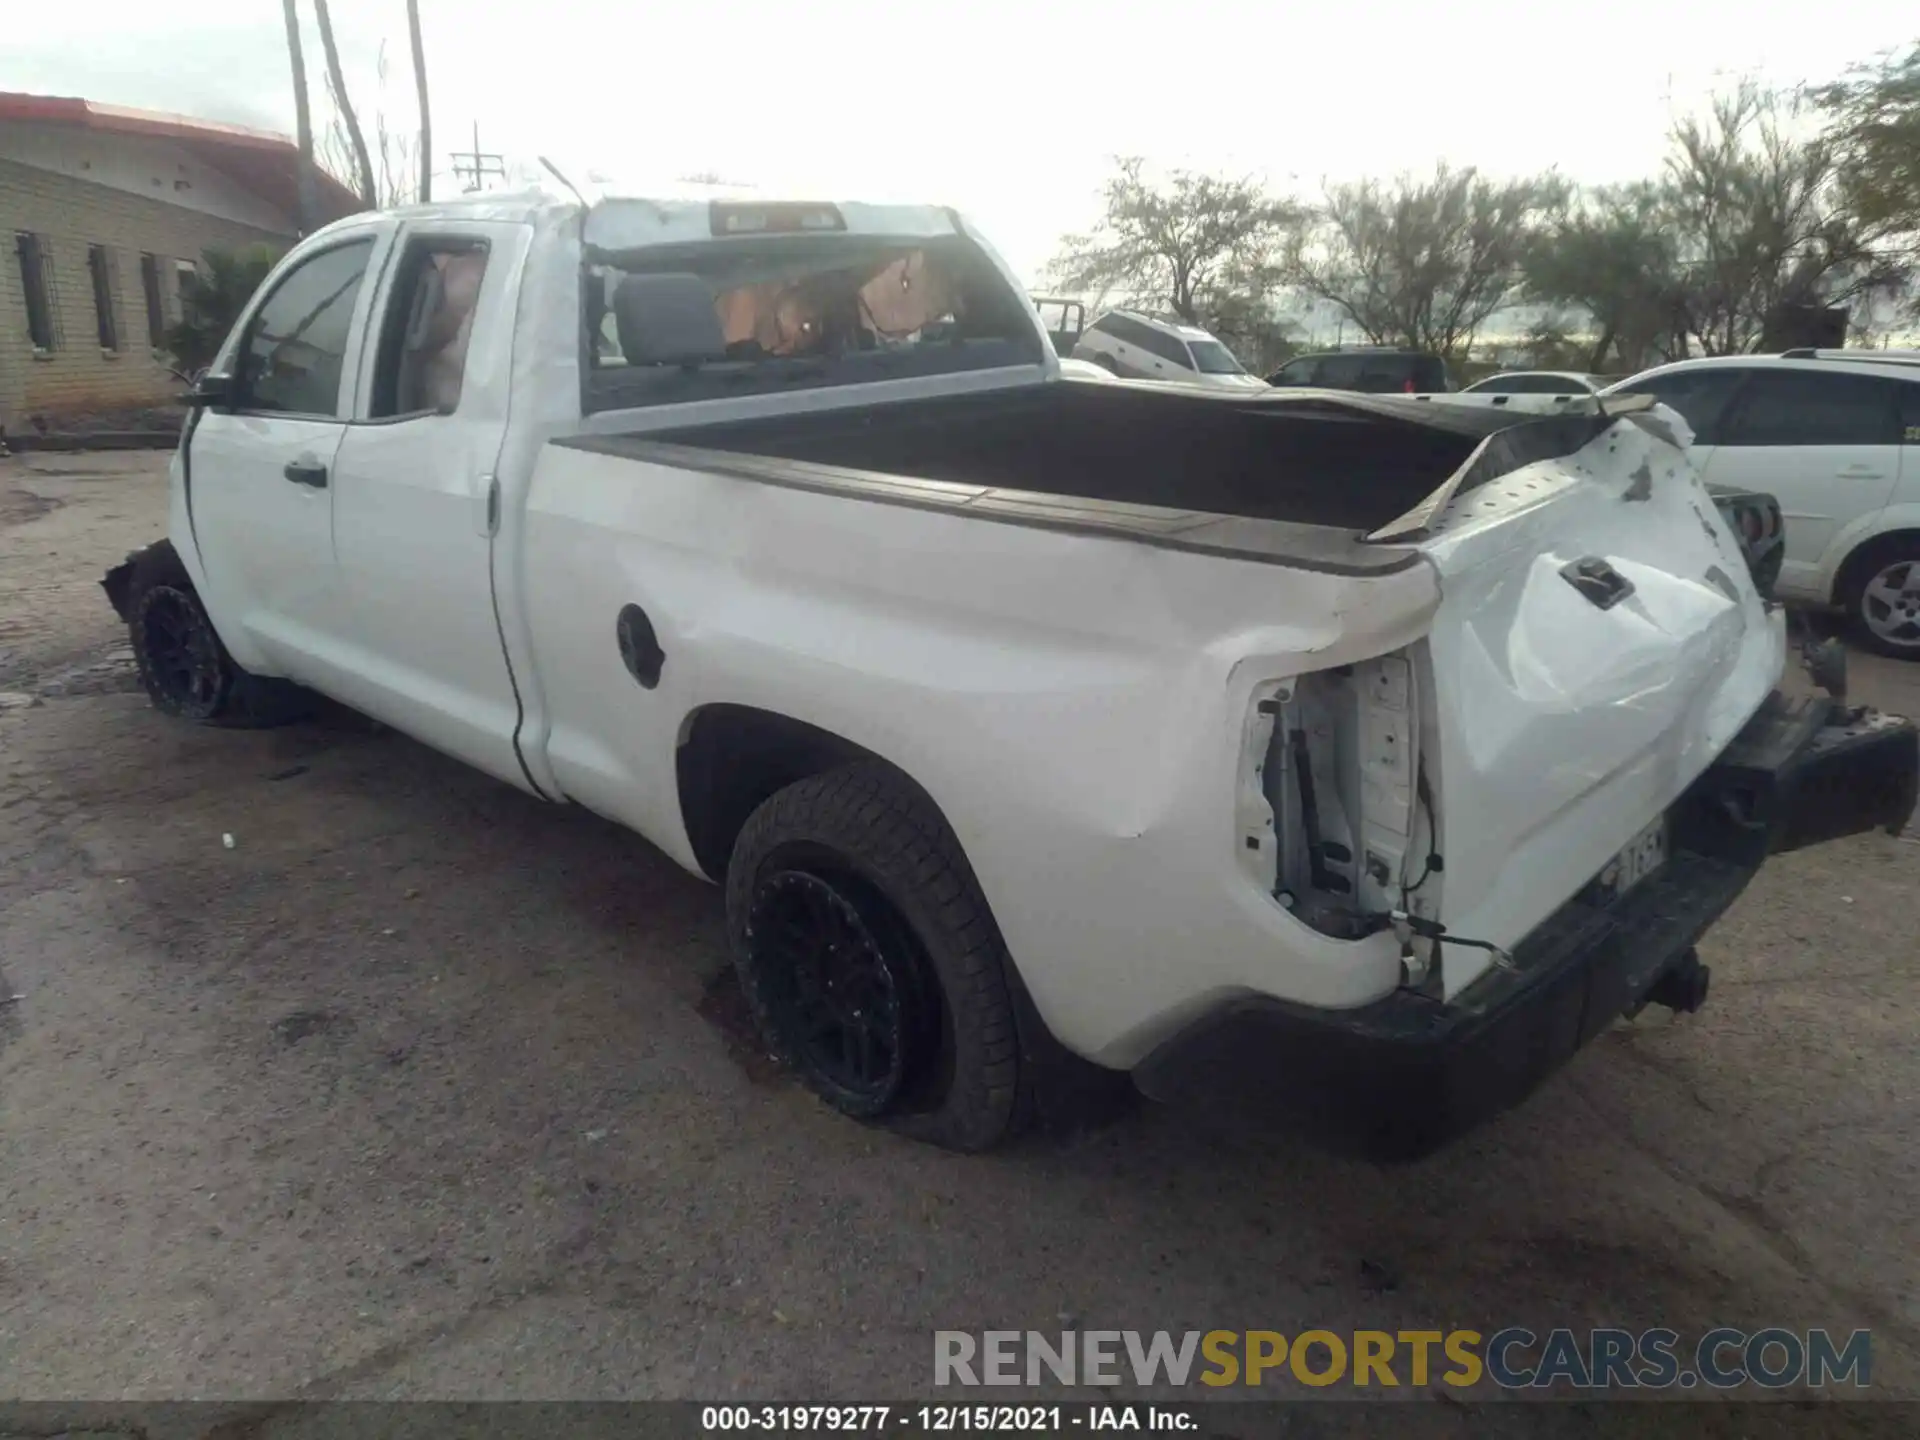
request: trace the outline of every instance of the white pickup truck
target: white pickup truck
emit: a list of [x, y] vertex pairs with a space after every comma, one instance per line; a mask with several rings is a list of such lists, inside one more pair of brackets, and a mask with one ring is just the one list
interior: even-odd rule
[[954, 1148], [985, 1148], [1018, 1129], [1056, 1078], [1125, 1071], [1148, 1096], [1247, 1103], [1368, 1154], [1413, 1156], [1520, 1097], [1615, 1017], [1650, 1001], [1691, 1010], [1706, 988], [1693, 946], [1771, 851], [1907, 820], [1920, 760], [1912, 725], [1841, 705], [1781, 701], [1782, 623], [1651, 401], [1542, 417], [1314, 390], [1233, 393], [1065, 379], [1032, 305], [996, 254], [951, 210], [931, 208], [525, 197], [485, 197], [341, 221], [296, 246], [258, 292], [196, 393], [174, 466], [169, 535], [106, 577], [158, 708], [215, 724], [285, 720], [318, 691], [538, 796], [612, 816], [724, 889], [730, 947], [768, 1044], [833, 1106]]

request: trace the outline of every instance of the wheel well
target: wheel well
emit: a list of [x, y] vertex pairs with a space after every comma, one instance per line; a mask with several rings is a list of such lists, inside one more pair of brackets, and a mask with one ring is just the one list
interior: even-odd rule
[[721, 703], [702, 707], [690, 719], [676, 756], [676, 773], [683, 821], [696, 860], [709, 879], [723, 881], [734, 843], [750, 814], [775, 793], [804, 778], [854, 762], [881, 758], [838, 735], [784, 715], [752, 707]]
[[1837, 569], [1831, 597], [1833, 604], [1844, 605], [1851, 586], [1858, 578], [1862, 568], [1886, 551], [1903, 548], [1920, 551], [1920, 529], [1907, 529], [1886, 532], [1873, 536], [1856, 547]]
[[133, 578], [142, 565], [179, 564], [170, 540], [163, 538], [138, 551], [130, 552], [124, 561], [108, 570], [100, 583], [117, 615], [124, 622], [131, 620], [129, 608]]

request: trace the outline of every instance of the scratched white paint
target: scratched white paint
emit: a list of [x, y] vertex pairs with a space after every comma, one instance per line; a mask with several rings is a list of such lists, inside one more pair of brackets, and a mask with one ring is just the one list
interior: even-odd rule
[[[1737, 549], [1679, 450], [1627, 417], [1570, 460], [1534, 466], [1452, 501], [1415, 564], [1388, 575], [1349, 577], [784, 488], [545, 443], [577, 431], [634, 430], [1061, 380], [1050, 347], [1036, 366], [580, 417], [578, 360], [580, 213], [571, 203], [533, 195], [462, 202], [333, 226], [288, 259], [370, 225], [384, 250], [410, 227], [468, 224], [510, 228], [512, 327], [478, 325], [462, 411], [498, 421], [490, 446], [464, 431], [473, 474], [397, 477], [391, 502], [371, 469], [330, 503], [358, 508], [339, 534], [375, 535], [446, 568], [457, 551], [427, 524], [485, 529], [487, 478], [499, 477], [498, 529], [469, 563], [490, 568], [494, 607], [441, 605], [417, 575], [388, 587], [376, 569], [355, 574], [357, 632], [311, 638], [284, 672], [334, 690], [507, 780], [614, 816], [692, 867], [676, 789], [674, 757], [690, 714], [716, 701], [762, 707], [825, 727], [898, 764], [936, 799], [962, 842], [1040, 1012], [1064, 1043], [1101, 1063], [1129, 1065], [1184, 1021], [1226, 998], [1255, 992], [1333, 1008], [1366, 1004], [1400, 983], [1399, 949], [1389, 933], [1343, 942], [1309, 929], [1273, 899], [1244, 842], [1259, 797], [1248, 781], [1254, 704], [1285, 678], [1401, 652], [1438, 702], [1430, 749], [1447, 862], [1443, 919], [1457, 933], [1509, 946], [1577, 889], [1716, 755], [1779, 677], [1783, 637], [1753, 592]], [[613, 616], [636, 601], [651, 615], [667, 658], [659, 687], [642, 691], [614, 659]], [[1602, 554], [1636, 584], [1634, 597], [1603, 613], [1557, 576], [1562, 563]], [[633, 204], [605, 221], [609, 237], [694, 226], [694, 213]], [[524, 773], [508, 758], [508, 706], [464, 703], [504, 684], [496, 633], [519, 692]], [[204, 589], [223, 636], [257, 598], [216, 583]], [[1478, 973], [1483, 953], [1448, 946], [1445, 985], [1454, 994]], [[210, 557], [197, 554], [176, 485], [173, 537], [200, 578]], [[263, 473], [260, 536], [270, 542], [281, 481]], [[384, 298], [373, 286], [354, 323], [357, 348]], [[886, 225], [946, 226], [945, 211], [924, 210]], [[235, 461], [217, 449], [194, 456], [202, 473]], [[1625, 499], [1643, 466], [1652, 479], [1645, 500]], [[347, 388], [363, 404], [368, 390], [356, 359]]]

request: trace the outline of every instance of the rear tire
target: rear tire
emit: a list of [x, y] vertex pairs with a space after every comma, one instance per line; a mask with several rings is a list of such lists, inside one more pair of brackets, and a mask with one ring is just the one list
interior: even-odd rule
[[286, 680], [252, 675], [235, 662], [222, 643], [184, 565], [169, 542], [160, 542], [138, 556], [128, 583], [126, 609], [131, 647], [141, 683], [156, 709], [180, 718], [233, 728], [267, 728], [306, 718], [315, 708], [312, 694]]
[[817, 1094], [847, 1115], [951, 1150], [984, 1151], [1017, 1134], [1030, 1115], [1005, 946], [957, 840], [925, 794], [883, 763], [864, 762], [799, 781], [775, 794], [750, 816], [733, 849], [726, 882], [729, 940], [745, 996], [769, 1048]]
[[1900, 537], [1868, 547], [1848, 562], [1840, 598], [1859, 642], [1877, 653], [1899, 659], [1920, 660], [1920, 539]]

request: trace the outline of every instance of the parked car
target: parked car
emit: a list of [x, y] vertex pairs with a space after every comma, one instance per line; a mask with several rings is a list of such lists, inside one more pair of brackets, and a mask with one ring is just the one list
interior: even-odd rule
[[1262, 389], [1260, 379], [1249, 374], [1227, 347], [1203, 328], [1134, 311], [1112, 310], [1101, 316], [1084, 331], [1072, 351], [1073, 358], [1089, 361], [1122, 378], [1168, 381], [1231, 389]]
[[1411, 1156], [1521, 1097], [1617, 1015], [1650, 1003], [1691, 1011], [1707, 987], [1694, 945], [1773, 851], [1906, 820], [1920, 775], [1913, 725], [1825, 701], [1794, 709], [1778, 698], [1784, 635], [1651, 399], [1540, 417], [1376, 397], [1068, 380], [1014, 274], [947, 208], [477, 196], [338, 221], [295, 245], [252, 298], [199, 386], [172, 466], [169, 535], [105, 577], [148, 694], [161, 711], [219, 725], [287, 720], [320, 691], [537, 797], [609, 816], [723, 889], [728, 946], [767, 1045], [841, 1112], [962, 1150], [1005, 1139], [1065, 1076], [1287, 1116], [1345, 1148]]
[[1365, 347], [1296, 356], [1266, 378], [1270, 386], [1306, 386], [1371, 393], [1445, 393], [1454, 388], [1442, 357], [1424, 352], [1377, 347]]
[[1783, 599], [1845, 611], [1863, 643], [1884, 654], [1920, 660], [1920, 357], [1885, 352], [1805, 349], [1772, 356], [1748, 355], [1683, 361], [1650, 370], [1612, 387], [1608, 395], [1650, 394], [1682, 415], [1692, 429], [1694, 462], [1710, 485], [1766, 492], [1778, 499], [1784, 522], [1784, 550], [1777, 585]]
[[1512, 371], [1492, 375], [1465, 387], [1463, 394], [1565, 394], [1587, 396], [1599, 393], [1606, 386], [1601, 377], [1577, 372], [1531, 371]]

